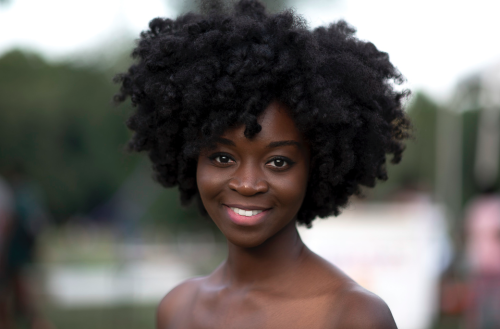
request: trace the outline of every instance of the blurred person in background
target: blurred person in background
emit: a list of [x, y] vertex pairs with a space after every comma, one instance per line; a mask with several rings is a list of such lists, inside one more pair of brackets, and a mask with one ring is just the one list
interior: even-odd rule
[[47, 221], [47, 213], [44, 208], [42, 195], [36, 184], [28, 178], [22, 165], [16, 162], [9, 170], [6, 176], [12, 187], [12, 211], [5, 240], [5, 244], [0, 259], [3, 259], [2, 272], [2, 285], [1, 308], [0, 313], [2, 317], [1, 321], [6, 329], [15, 328], [15, 323], [21, 323], [33, 329], [46, 329], [53, 328], [49, 321], [43, 316], [37, 304], [35, 289], [30, 276], [30, 267], [35, 259], [37, 238]]
[[9, 240], [14, 214], [14, 202], [11, 188], [4, 179], [0, 176], [0, 328], [10, 328], [11, 326], [8, 311], [7, 285], [8, 283], [6, 270], [7, 246]]
[[491, 193], [486, 193], [473, 200], [468, 206], [466, 218], [466, 225], [467, 245], [466, 250], [470, 274], [470, 288], [468, 301], [467, 318], [467, 328], [476, 329], [487, 329], [500, 328], [500, 195]]
[[259, 1], [243, 0], [235, 3], [234, 11], [225, 11], [220, 1], [204, 1], [205, 14], [188, 13], [174, 20], [157, 18], [151, 21], [149, 30], [142, 33], [134, 54], [138, 61], [116, 79], [123, 84], [116, 100], [123, 101], [130, 97], [137, 110], [128, 121], [128, 127], [135, 132], [128, 146], [135, 151], [148, 151], [158, 181], [166, 187], [179, 186], [183, 205], [197, 199], [203, 214], [208, 215], [227, 238], [228, 258], [208, 276], [185, 281], [168, 293], [158, 307], [158, 328], [225, 328], [229, 327], [282, 328], [397, 328], [391, 313], [384, 301], [356, 283], [340, 270], [307, 248], [298, 234], [296, 224], [311, 226], [314, 218], [338, 215], [353, 194], [359, 194], [361, 186], [373, 187], [378, 179], [387, 180], [386, 154], [393, 154], [393, 163], [399, 163], [410, 128], [410, 122], [403, 109], [403, 101], [408, 92], [394, 90], [394, 83], [402, 83], [404, 79], [390, 62], [387, 54], [379, 51], [372, 43], [361, 41], [354, 36], [355, 30], [343, 21], [310, 31], [301, 17], [288, 10], [270, 16]]

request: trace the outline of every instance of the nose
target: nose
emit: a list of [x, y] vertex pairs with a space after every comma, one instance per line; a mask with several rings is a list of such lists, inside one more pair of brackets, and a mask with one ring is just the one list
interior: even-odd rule
[[258, 165], [246, 164], [247, 165], [242, 165], [235, 171], [233, 175], [229, 181], [228, 185], [231, 190], [235, 191], [244, 196], [252, 196], [261, 193], [265, 193], [269, 190], [269, 186], [267, 181]]

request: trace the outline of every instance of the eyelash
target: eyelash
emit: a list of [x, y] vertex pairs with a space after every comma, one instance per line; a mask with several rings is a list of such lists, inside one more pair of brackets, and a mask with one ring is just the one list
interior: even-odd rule
[[227, 165], [231, 163], [231, 162], [225, 163], [219, 162], [221, 161], [216, 161], [217, 158], [222, 157], [226, 157], [230, 160], [234, 162], [235, 161], [229, 154], [223, 153], [216, 153], [214, 154], [209, 156], [209, 158], [211, 161], [221, 165]]
[[[235, 161], [229, 154], [223, 153], [216, 153], [208, 157], [213, 162], [219, 165], [225, 166], [229, 165], [233, 162], [236, 162]], [[267, 160], [266, 165], [278, 160], [281, 160], [285, 162], [284, 166], [280, 167], [276, 166], [271, 166], [272, 169], [278, 171], [283, 171], [288, 169], [293, 166], [295, 162], [286, 157], [280, 156], [275, 156], [268, 161]], [[229, 162], [223, 163], [215, 159], [220, 158], [221, 157], [227, 157], [231, 162]]]
[[280, 160], [285, 162], [284, 166], [280, 167], [276, 166], [272, 166], [274, 170], [283, 171], [288, 169], [292, 167], [295, 163], [296, 162], [294, 162], [288, 158], [281, 156], [275, 156], [266, 163], [266, 165], [273, 162], [277, 160]]

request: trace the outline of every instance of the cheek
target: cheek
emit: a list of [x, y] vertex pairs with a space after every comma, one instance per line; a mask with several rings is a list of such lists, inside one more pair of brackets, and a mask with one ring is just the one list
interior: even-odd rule
[[219, 193], [223, 184], [223, 179], [209, 166], [202, 160], [198, 161], [196, 178], [197, 182], [198, 189], [205, 208], [211, 207], [209, 201], [216, 197]]
[[288, 210], [295, 212], [299, 209], [302, 204], [303, 200], [305, 196], [307, 185], [307, 172], [301, 168], [292, 175], [288, 177], [275, 180], [274, 185], [278, 196], [279, 194], [279, 200], [282, 205], [286, 205]]

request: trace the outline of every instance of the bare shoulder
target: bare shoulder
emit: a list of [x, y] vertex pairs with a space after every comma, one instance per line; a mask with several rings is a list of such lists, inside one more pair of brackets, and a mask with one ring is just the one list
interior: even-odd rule
[[391, 312], [388, 306], [381, 298], [358, 285], [354, 282], [345, 285], [347, 286], [339, 293], [337, 306], [339, 316], [334, 327], [340, 329], [344, 328], [355, 329], [397, 329], [396, 325]]
[[316, 282], [323, 293], [329, 296], [325, 311], [328, 315], [326, 320], [334, 329], [397, 329], [396, 323], [388, 306], [381, 298], [360, 286], [341, 270], [334, 265], [310, 251], [307, 266], [309, 275], [308, 282]]
[[178, 311], [185, 309], [186, 305], [189, 305], [197, 293], [200, 285], [203, 281], [205, 277], [199, 277], [186, 280], [175, 287], [162, 299], [157, 309], [157, 329], [165, 329], [169, 328], [174, 320], [174, 315], [181, 313]]
[[305, 267], [308, 270], [303, 275], [307, 276], [307, 282], [313, 282], [317, 283], [315, 288], [320, 290], [328, 302], [322, 304], [327, 315], [326, 322], [336, 329], [398, 329], [388, 306], [381, 298], [365, 289], [355, 282], [342, 271], [313, 252], [309, 253], [308, 262]]

